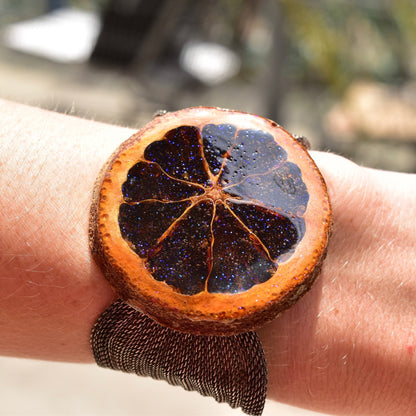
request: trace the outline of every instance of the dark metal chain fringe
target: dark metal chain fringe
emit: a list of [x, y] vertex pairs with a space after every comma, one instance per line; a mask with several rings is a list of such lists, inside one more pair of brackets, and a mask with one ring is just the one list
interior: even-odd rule
[[100, 366], [163, 380], [173, 385], [178, 385], [188, 390], [194, 390], [205, 396], [212, 396], [219, 402], [226, 402], [233, 408], [241, 407], [244, 412], [251, 415], [261, 415], [265, 402], [267, 383], [267, 371], [263, 350], [258, 336], [254, 331], [232, 336], [200, 336], [182, 333], [163, 327], [119, 299], [105, 310], [94, 326], [91, 337], [92, 348], [96, 362]]

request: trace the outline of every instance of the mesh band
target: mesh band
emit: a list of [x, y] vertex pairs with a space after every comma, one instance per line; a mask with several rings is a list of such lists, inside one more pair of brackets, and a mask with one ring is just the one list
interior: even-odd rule
[[263, 350], [258, 336], [254, 331], [226, 337], [216, 336], [199, 336], [177, 332], [159, 325], [145, 315], [120, 300], [118, 300], [105, 310], [96, 323], [92, 331], [91, 340], [94, 357], [99, 366], [164, 380], [173, 385], [178, 385], [188, 390], [194, 390], [205, 396], [211, 396], [219, 402], [226, 402], [233, 408], [241, 407], [244, 412], [251, 415], [261, 415], [265, 402], [267, 383], [267, 371]]

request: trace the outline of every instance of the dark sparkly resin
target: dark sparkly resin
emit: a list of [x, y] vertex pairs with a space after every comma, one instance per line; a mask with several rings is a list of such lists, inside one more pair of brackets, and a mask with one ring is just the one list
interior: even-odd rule
[[205, 291], [212, 293], [237, 293], [245, 291], [257, 284], [266, 282], [276, 272], [279, 262], [286, 261], [304, 235], [305, 223], [302, 216], [306, 210], [309, 196], [299, 168], [287, 160], [287, 152], [276, 143], [271, 135], [263, 131], [247, 129], [241, 130], [230, 124], [206, 124], [201, 131], [193, 126], [182, 126], [168, 132], [164, 138], [149, 145], [144, 152], [144, 159], [132, 166], [122, 187], [124, 200], [119, 209], [119, 223], [122, 236], [144, 261], [146, 267], [155, 279], [166, 283], [184, 295], [192, 295]]

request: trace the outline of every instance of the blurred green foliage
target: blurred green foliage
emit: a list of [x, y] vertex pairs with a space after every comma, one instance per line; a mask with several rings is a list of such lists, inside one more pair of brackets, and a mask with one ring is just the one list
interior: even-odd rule
[[68, 5], [89, 10], [95, 10], [99, 11], [107, 4], [107, 0], [68, 0]]
[[339, 93], [355, 78], [368, 78], [391, 83], [398, 83], [416, 76], [416, 0], [385, 0], [381, 1], [335, 0], [280, 0], [281, 8], [286, 24], [286, 32], [290, 46], [289, 63], [292, 76], [306, 82], [322, 82]]

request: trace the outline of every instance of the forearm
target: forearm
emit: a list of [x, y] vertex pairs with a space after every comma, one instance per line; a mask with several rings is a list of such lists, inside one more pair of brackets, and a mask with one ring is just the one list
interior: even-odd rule
[[94, 181], [101, 167], [117, 145], [131, 134], [131, 130], [106, 125], [6, 102], [0, 102], [0, 196], [0, 354], [58, 360], [93, 361], [89, 340], [89, 335], [94, 321], [114, 297], [112, 291], [91, 258], [88, 247], [88, 213]]
[[[335, 156], [315, 153], [315, 158], [328, 184], [334, 212], [334, 230], [321, 276], [311, 291], [290, 310], [260, 331], [268, 362], [271, 397], [297, 405], [340, 413], [396, 414], [413, 414], [416, 408], [414, 390], [416, 383], [416, 310], [413, 299], [416, 292], [416, 267], [414, 263], [416, 240], [413, 219], [416, 201], [409, 189], [416, 189], [416, 177], [367, 170]], [[88, 246], [88, 211], [95, 179], [102, 165], [119, 143], [129, 137], [132, 131], [0, 101], [0, 171], [1, 175], [0, 228], [0, 354], [87, 362], [93, 360], [89, 342], [91, 328], [98, 316], [114, 298], [113, 292], [90, 257]], [[406, 413], [406, 406], [412, 406], [413, 412]]]

